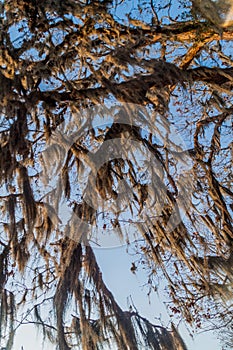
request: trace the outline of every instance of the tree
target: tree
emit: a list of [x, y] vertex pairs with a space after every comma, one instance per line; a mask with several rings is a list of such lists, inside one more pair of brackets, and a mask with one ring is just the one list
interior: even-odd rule
[[[232, 237], [232, 124], [232, 83], [233, 73], [231, 51], [233, 30], [229, 19], [214, 24], [199, 7], [183, 1], [147, 1], [134, 3], [123, 1], [51, 1], [8, 0], [1, 3], [1, 52], [0, 57], [1, 155], [0, 166], [2, 226], [0, 263], [1, 309], [1, 339], [8, 350], [12, 347], [15, 330], [21, 323], [34, 322], [42, 327], [44, 334], [62, 350], [78, 347], [92, 349], [115, 347], [121, 349], [177, 349], [185, 346], [174, 326], [170, 332], [162, 327], [154, 326], [134, 310], [123, 311], [106, 286], [94, 255], [93, 247], [106, 232], [118, 235], [127, 244], [126, 220], [132, 236], [136, 232], [134, 245], [137, 255], [132, 271], [142, 264], [148, 272], [148, 287], [154, 289], [161, 276], [167, 280], [172, 313], [180, 315], [193, 325], [201, 327], [203, 321], [214, 320], [223, 326], [232, 322]], [[59, 208], [64, 201], [71, 211], [70, 218], [63, 223], [64, 215]], [[180, 134], [176, 140], [173, 125]], [[32, 298], [31, 309], [24, 308]]]

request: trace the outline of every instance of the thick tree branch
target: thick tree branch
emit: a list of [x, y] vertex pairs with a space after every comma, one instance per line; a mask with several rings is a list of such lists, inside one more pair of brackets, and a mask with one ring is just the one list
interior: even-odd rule
[[149, 102], [146, 96], [147, 91], [152, 87], [159, 89], [168, 86], [172, 86], [180, 83], [182, 84], [191, 81], [200, 81], [205, 83], [218, 85], [220, 86], [226, 83], [232, 83], [233, 75], [233, 68], [212, 68], [202, 67], [186, 70], [182, 70], [175, 65], [167, 62], [158, 61], [154, 66], [154, 73], [147, 75], [141, 75], [127, 81], [119, 83], [114, 83], [106, 79], [102, 79], [103, 83], [101, 87], [76, 90], [71, 92], [45, 91], [47, 92], [36, 91], [32, 92], [27, 98], [28, 103], [33, 105], [41, 101], [47, 102], [50, 107], [53, 102], [70, 102], [79, 100], [82, 104], [86, 100], [94, 101], [96, 103], [100, 103], [111, 93], [119, 100], [123, 102], [140, 103], [144, 103]]

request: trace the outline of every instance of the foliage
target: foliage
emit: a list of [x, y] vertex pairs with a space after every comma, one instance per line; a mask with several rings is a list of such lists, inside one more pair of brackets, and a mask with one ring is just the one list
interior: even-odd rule
[[[101, 233], [107, 228], [114, 230], [127, 243], [121, 218], [140, 217], [144, 210], [145, 220], [135, 222], [140, 239], [135, 242], [136, 255], [134, 271], [141, 263], [148, 273], [148, 286], [155, 289], [161, 277], [166, 279], [171, 303], [171, 312], [182, 315], [188, 322], [198, 327], [206, 320], [216, 321], [223, 326], [232, 321], [233, 256], [232, 199], [232, 83], [233, 73], [231, 52], [233, 29], [224, 22], [215, 23], [195, 4], [179, 1], [132, 1], [30, 0], [8, 0], [1, 2], [0, 97], [1, 118], [0, 133], [1, 229], [0, 281], [1, 291], [1, 336], [4, 347], [11, 348], [15, 331], [20, 323], [34, 322], [42, 327], [44, 334], [62, 350], [79, 346], [83, 349], [117, 348], [122, 349], [186, 349], [174, 326], [171, 331], [151, 324], [135, 311], [122, 311], [105, 284], [96, 261], [87, 227], [97, 226]], [[128, 151], [120, 158], [106, 162], [98, 169], [95, 182], [91, 182], [92, 195], [101, 197], [100, 205], [94, 208], [83, 199], [86, 192], [79, 177], [87, 177], [87, 160], [92, 173], [94, 165], [90, 163], [90, 154], [101, 155], [106, 141], [120, 139], [121, 149], [131, 139], [152, 155], [158, 166], [158, 172], [150, 164], [144, 165]], [[47, 166], [57, 164], [61, 174], [59, 190], [44, 193], [40, 177], [43, 166], [43, 151], [59, 128], [69, 136], [74, 122], [83, 131], [61, 156], [68, 138], [60, 140], [61, 149], [52, 147], [44, 160]], [[115, 105], [112, 123], [95, 127], [95, 115], [89, 112], [99, 106]], [[65, 198], [76, 218], [64, 226], [55, 208]], [[167, 142], [174, 124], [187, 145], [185, 150], [174, 141]], [[118, 185], [123, 179], [134, 195], [120, 197]], [[179, 161], [188, 157], [189, 171], [180, 175]], [[116, 209], [110, 217], [104, 207], [106, 201], [116, 204]], [[168, 230], [168, 224], [175, 209], [177, 222]], [[122, 122], [119, 105], [123, 106], [127, 122]], [[143, 106], [140, 117], [135, 118], [136, 106]], [[156, 178], [157, 187], [149, 186], [152, 178]], [[90, 226], [82, 225], [82, 219]]]

